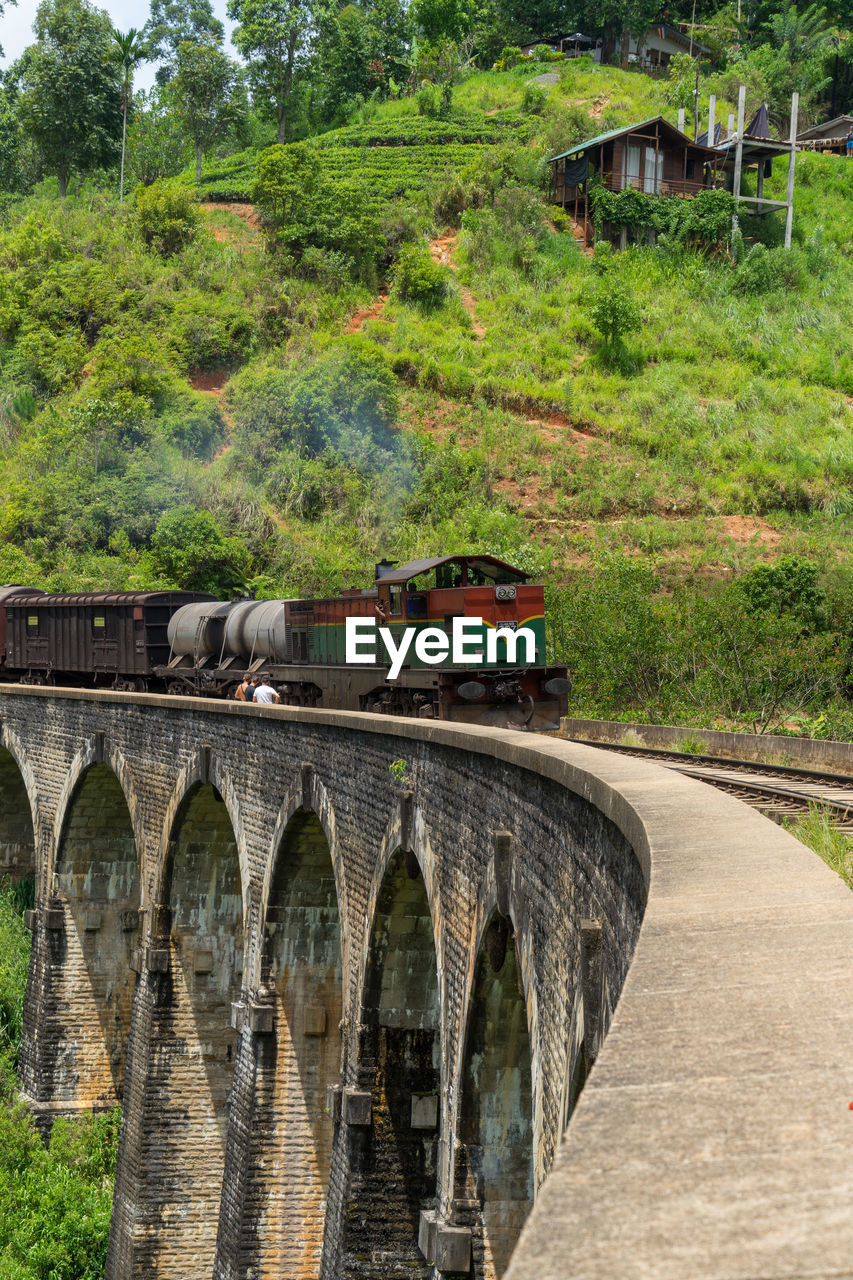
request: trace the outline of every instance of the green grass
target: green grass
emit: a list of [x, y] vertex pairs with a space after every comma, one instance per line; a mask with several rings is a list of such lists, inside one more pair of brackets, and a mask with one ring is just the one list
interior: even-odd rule
[[853, 889], [853, 840], [834, 826], [834, 815], [821, 804], [813, 804], [806, 815], [786, 825], [799, 840], [815, 852], [849, 887]]
[[[64, 205], [39, 197], [7, 207], [0, 235], [0, 578], [79, 588], [151, 585], [146, 549], [159, 515], [182, 502], [212, 508], [226, 533], [245, 539], [261, 591], [330, 589], [366, 578], [378, 553], [400, 557], [477, 543], [507, 550], [529, 543], [558, 577], [610, 549], [654, 557], [672, 576], [727, 577], [782, 551], [797, 551], [829, 566], [846, 553], [853, 526], [853, 383], [848, 320], [853, 302], [853, 165], [812, 154], [798, 158], [794, 253], [763, 280], [722, 253], [632, 248], [610, 267], [611, 282], [635, 296], [643, 321], [618, 357], [606, 352], [588, 308], [602, 278], [568, 233], [554, 231], [534, 187], [539, 159], [574, 130], [676, 111], [668, 84], [635, 74], [571, 63], [528, 65], [503, 73], [474, 73], [456, 88], [449, 122], [420, 117], [413, 98], [383, 104], [353, 124], [310, 140], [339, 190], [354, 176], [365, 186], [393, 253], [399, 240], [444, 230], [433, 201], [448, 177], [465, 173], [487, 208], [466, 211], [447, 302], [433, 311], [406, 304], [395, 295], [357, 337], [342, 337], [350, 317], [374, 298], [374, 289], [352, 281], [344, 259], [316, 251], [310, 264], [267, 252], [262, 234], [225, 209], [205, 213], [206, 232], [172, 259], [145, 251], [134, 229], [134, 209], [89, 190]], [[191, 390], [199, 369], [228, 376], [272, 362], [295, 371], [345, 343], [382, 351], [399, 381], [398, 463], [378, 474], [329, 466], [326, 477], [287, 454], [271, 472], [232, 436], [227, 398]], [[208, 163], [200, 194], [245, 200], [251, 189], [254, 151]], [[94, 397], [120, 406], [133, 428], [96, 452], [86, 444], [80, 414]], [[453, 487], [457, 452], [475, 460], [478, 477], [452, 500], [422, 498], [435, 465]], [[521, 103], [527, 79], [557, 70], [542, 114], [524, 114]], [[38, 414], [22, 418], [12, 408], [23, 387], [36, 393]], [[505, 190], [523, 181], [526, 193], [518, 209], [499, 206]], [[421, 433], [440, 442], [439, 464], [419, 457]], [[757, 228], [771, 245], [781, 232], [774, 214]], [[777, 165], [768, 191], [784, 183], [784, 165]]]

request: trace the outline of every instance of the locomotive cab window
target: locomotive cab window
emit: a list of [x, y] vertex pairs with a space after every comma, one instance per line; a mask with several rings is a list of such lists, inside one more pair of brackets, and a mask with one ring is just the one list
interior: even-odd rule
[[392, 616], [402, 616], [403, 609], [402, 604], [402, 585], [395, 584], [389, 586], [389, 611]]
[[436, 586], [440, 589], [454, 589], [462, 586], [463, 574], [463, 567], [458, 563], [454, 562], [450, 562], [438, 566], [436, 570]]

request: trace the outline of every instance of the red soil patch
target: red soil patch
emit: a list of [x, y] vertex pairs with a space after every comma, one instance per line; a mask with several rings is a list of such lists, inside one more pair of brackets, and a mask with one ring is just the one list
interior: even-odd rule
[[381, 293], [370, 307], [355, 312], [346, 326], [344, 332], [349, 335], [358, 332], [367, 320], [378, 318], [382, 313], [388, 301], [388, 293]]
[[260, 219], [253, 205], [249, 203], [233, 202], [202, 202], [199, 207], [204, 211], [210, 212], [218, 210], [227, 211], [241, 218], [257, 231], [261, 229]]
[[543, 439], [553, 444], [559, 444], [564, 443], [568, 440], [584, 457], [588, 451], [591, 440], [598, 438], [592, 430], [574, 425], [565, 414], [553, 413], [544, 420], [528, 417], [524, 420], [531, 425], [537, 426]]
[[190, 384], [194, 390], [221, 396], [225, 384], [229, 375], [226, 370], [207, 370], [197, 369], [191, 371], [189, 377]]
[[741, 545], [747, 545], [754, 542], [769, 548], [777, 545], [781, 539], [781, 534], [769, 526], [766, 521], [754, 516], [728, 516], [722, 518], [722, 524], [726, 535], [733, 541]]

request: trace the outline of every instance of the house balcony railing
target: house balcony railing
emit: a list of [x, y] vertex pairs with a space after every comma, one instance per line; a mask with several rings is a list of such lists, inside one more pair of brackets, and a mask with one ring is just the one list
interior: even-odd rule
[[653, 188], [647, 188], [643, 178], [624, 178], [620, 175], [609, 174], [605, 176], [603, 185], [609, 190], [618, 192], [630, 186], [639, 191], [647, 194], [662, 195], [673, 195], [688, 198], [693, 197], [699, 192], [709, 187], [705, 182], [688, 179], [671, 179], [661, 178]]

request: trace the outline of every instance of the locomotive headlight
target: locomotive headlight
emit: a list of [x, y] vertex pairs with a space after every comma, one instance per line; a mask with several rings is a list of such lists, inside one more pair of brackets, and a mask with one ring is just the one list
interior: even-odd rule
[[495, 597], [497, 601], [510, 601], [516, 599], [516, 586], [511, 584], [498, 584], [495, 589]]
[[460, 685], [457, 690], [458, 695], [465, 700], [475, 700], [481, 697], [485, 692], [485, 686], [481, 683], [477, 681], [469, 681]]
[[558, 677], [554, 677], [545, 682], [543, 687], [545, 692], [553, 696], [558, 696], [570, 693], [572, 686], [571, 681], [565, 678]]

